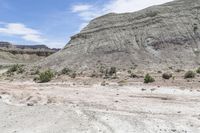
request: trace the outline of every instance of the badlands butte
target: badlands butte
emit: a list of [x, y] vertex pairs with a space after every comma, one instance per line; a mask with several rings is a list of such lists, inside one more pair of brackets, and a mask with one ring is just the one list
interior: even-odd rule
[[176, 0], [162, 5], [153, 6], [137, 12], [120, 14], [111, 13], [97, 18], [93, 20], [79, 33], [73, 36], [66, 46], [62, 50], [54, 49], [50, 49], [43, 45], [29, 46], [19, 46], [4, 42], [0, 43], [0, 132], [3, 133], [200, 133], [200, 0]]
[[49, 67], [56, 70], [60, 70], [67, 66], [72, 68], [81, 70], [96, 69], [99, 64], [109, 67], [114, 66], [118, 68], [127, 69], [135, 66], [139, 69], [144, 69], [161, 70], [170, 67], [178, 69], [190, 69], [200, 65], [200, 12], [200, 0], [176, 0], [159, 6], [154, 6], [137, 12], [131, 13], [117, 14], [111, 13], [92, 20], [81, 32], [76, 35], [72, 36], [70, 42], [59, 52], [43, 60], [36, 64], [45, 67]]

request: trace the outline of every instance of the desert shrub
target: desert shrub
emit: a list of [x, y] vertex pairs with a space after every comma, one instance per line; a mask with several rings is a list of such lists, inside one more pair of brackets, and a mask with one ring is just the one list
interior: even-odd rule
[[185, 79], [190, 78], [194, 78], [195, 76], [195, 72], [191, 71], [187, 71], [184, 76]]
[[116, 67], [111, 67], [109, 73], [110, 76], [114, 75], [114, 73], [115, 75], [117, 71]]
[[68, 75], [73, 71], [68, 68], [64, 68], [61, 72], [63, 74]]
[[164, 73], [162, 76], [163, 79], [168, 79], [172, 78], [172, 74], [170, 73]]
[[196, 71], [199, 75], [200, 73], [200, 66]]
[[39, 78], [38, 79], [40, 83], [43, 83], [51, 81], [54, 76], [54, 73], [50, 70], [46, 70], [48, 71], [45, 71], [39, 74]]
[[198, 26], [195, 22], [195, 24], [193, 24], [193, 30], [195, 33], [198, 29]]
[[109, 76], [113, 76], [115, 73], [115, 76], [117, 71], [116, 67], [111, 67], [110, 69], [106, 69], [106, 75]]
[[19, 67], [17, 71], [17, 74], [21, 74], [25, 72], [25, 69], [23, 67]]
[[0, 65], [0, 69], [3, 69], [5, 67], [2, 65]]
[[19, 74], [19, 73], [23, 73], [25, 71], [23, 67], [23, 65], [16, 64], [12, 66], [8, 69], [7, 74], [13, 74], [15, 72]]
[[12, 66], [11, 66], [8, 71], [8, 73], [15, 72], [18, 70], [19, 65], [17, 64]]
[[155, 82], [155, 79], [154, 78], [149, 75], [151, 74], [146, 74], [144, 78], [144, 83], [150, 83]]
[[129, 75], [130, 74], [133, 72], [130, 70], [127, 71]]

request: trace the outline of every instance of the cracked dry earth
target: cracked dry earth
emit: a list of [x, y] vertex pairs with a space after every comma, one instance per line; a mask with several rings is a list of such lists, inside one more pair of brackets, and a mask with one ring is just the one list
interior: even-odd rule
[[91, 85], [75, 85], [71, 83], [59, 83], [37, 84], [29, 82], [20, 83], [14, 82], [16, 83], [0, 82], [0, 132], [3, 133], [200, 133], [200, 88], [193, 89], [184, 87], [164, 87], [145, 85], [138, 83], [131, 85], [120, 86], [111, 82], [109, 86]]

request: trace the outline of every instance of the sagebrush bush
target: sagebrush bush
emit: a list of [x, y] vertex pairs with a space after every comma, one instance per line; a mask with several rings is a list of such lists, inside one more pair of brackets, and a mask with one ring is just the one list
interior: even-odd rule
[[151, 74], [146, 74], [144, 78], [144, 83], [150, 83], [155, 82], [155, 79], [154, 78], [149, 75]]
[[23, 67], [23, 65], [16, 64], [12, 66], [8, 69], [7, 74], [12, 74], [16, 72], [18, 74], [23, 73], [25, 71]]
[[38, 79], [40, 83], [43, 83], [51, 81], [54, 76], [54, 73], [50, 70], [46, 70], [48, 71], [45, 71], [39, 74], [39, 78]]
[[195, 72], [191, 71], [187, 71], [184, 76], [185, 79], [190, 78], [194, 78], [195, 76]]
[[127, 71], [129, 75], [130, 74], [133, 72], [130, 70]]
[[114, 73], [115, 75], [117, 71], [116, 67], [111, 67], [109, 73], [110, 76], [114, 75]]
[[196, 71], [199, 75], [200, 73], [200, 66]]
[[162, 76], [163, 79], [168, 79], [172, 78], [172, 74], [170, 73], [164, 73]]
[[117, 71], [116, 67], [111, 67], [110, 69], [106, 69], [105, 76], [108, 77], [115, 75], [116, 75]]
[[68, 75], [73, 71], [68, 68], [64, 68], [61, 73], [67, 75]]

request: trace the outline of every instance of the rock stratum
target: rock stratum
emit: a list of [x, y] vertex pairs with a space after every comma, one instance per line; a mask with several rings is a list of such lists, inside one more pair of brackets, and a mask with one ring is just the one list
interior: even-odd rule
[[41, 66], [50, 67], [57, 70], [61, 70], [62, 68], [67, 66], [75, 69], [84, 70], [95, 69], [100, 64], [108, 67], [113, 66], [120, 68], [125, 68], [136, 67], [139, 69], [155, 69], [153, 70], [163, 69], [171, 67], [185, 69], [195, 67], [200, 64], [200, 0], [176, 0], [162, 5], [154, 6], [148, 8], [137, 12], [131, 13], [117, 14], [111, 13], [97, 18], [91, 21], [88, 26], [84, 28], [81, 32], [76, 35], [74, 35], [64, 49], [57, 53], [45, 59], [38, 64]]
[[57, 52], [60, 49], [51, 49], [44, 45], [15, 45], [8, 42], [0, 42], [0, 64], [20, 63], [29, 63], [37, 61]]

